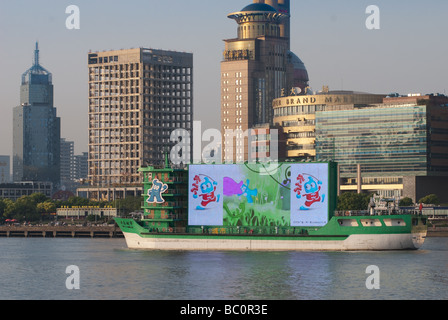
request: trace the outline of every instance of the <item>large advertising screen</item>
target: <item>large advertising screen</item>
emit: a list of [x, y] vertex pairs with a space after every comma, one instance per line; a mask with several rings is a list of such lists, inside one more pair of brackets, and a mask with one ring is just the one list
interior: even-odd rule
[[330, 163], [286, 163], [267, 167], [260, 164], [209, 165], [189, 165], [189, 226], [283, 226], [287, 227], [322, 226], [328, 223], [331, 207], [331, 202], [334, 195], [332, 191], [330, 177]]

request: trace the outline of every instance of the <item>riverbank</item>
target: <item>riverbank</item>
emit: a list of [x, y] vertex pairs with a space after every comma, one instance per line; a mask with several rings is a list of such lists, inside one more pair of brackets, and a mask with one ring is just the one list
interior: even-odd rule
[[120, 229], [116, 225], [100, 226], [80, 226], [75, 225], [73, 226], [0, 226], [0, 237], [4, 237], [45, 238], [71, 237], [72, 238], [122, 238], [124, 237]]
[[437, 228], [429, 228], [428, 231], [427, 237], [448, 237], [448, 227], [441, 227]]

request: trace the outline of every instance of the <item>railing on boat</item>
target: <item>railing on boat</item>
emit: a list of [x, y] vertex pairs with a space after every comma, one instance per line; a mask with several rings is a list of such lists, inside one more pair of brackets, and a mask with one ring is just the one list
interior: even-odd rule
[[391, 215], [422, 215], [422, 214], [419, 210], [411, 209], [395, 209], [393, 210], [376, 210], [371, 212], [367, 210], [353, 210], [335, 211], [334, 216], [340, 217], [345, 216], [370, 216]]
[[[308, 230], [304, 228], [296, 227], [240, 227], [236, 226], [232, 227], [196, 227], [166, 228], [149, 228], [149, 234], [180, 234], [203, 235], [226, 235], [230, 236], [234, 235], [241, 236], [249, 236], [253, 235], [264, 236], [308, 236]], [[313, 229], [315, 228], [308, 228]]]
[[[246, 235], [271, 236], [308, 236], [310, 231], [314, 231], [319, 229], [319, 227], [302, 227], [280, 226], [255, 226], [251, 227], [237, 226], [220, 227], [212, 226], [194, 226], [174, 228], [161, 228], [156, 226], [148, 227], [148, 231], [147, 234], [171, 234], [212, 235], [225, 235], [230, 236], [235, 235], [242, 236]], [[338, 217], [351, 216], [376, 216], [380, 215], [384, 216], [391, 215], [422, 215], [418, 210], [399, 209], [401, 210], [385, 211], [381, 211], [375, 210], [373, 215], [368, 210], [354, 211], [335, 211], [334, 216]]]

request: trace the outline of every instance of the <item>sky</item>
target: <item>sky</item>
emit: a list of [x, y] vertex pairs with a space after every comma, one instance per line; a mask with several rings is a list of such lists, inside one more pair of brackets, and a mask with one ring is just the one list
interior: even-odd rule
[[[61, 136], [75, 143], [75, 155], [88, 151], [88, 91], [87, 56], [89, 52], [143, 47], [194, 53], [194, 119], [203, 123], [202, 128], [220, 128], [220, 66], [225, 39], [235, 38], [237, 34], [237, 23], [227, 17], [228, 13], [239, 11], [253, 0], [130, 0], [126, 1], [48, 0], [0, 0], [0, 135], [0, 155], [12, 155], [12, 111], [19, 103], [21, 75], [32, 65], [35, 43], [39, 42], [41, 65], [53, 74], [55, 107], [61, 120]], [[444, 0], [315, 0], [309, 1], [291, 0], [291, 49], [304, 62], [309, 74], [311, 88], [316, 91], [327, 85], [332, 90], [350, 90], [382, 94], [397, 92], [401, 94], [416, 93], [447, 93], [448, 89], [448, 18], [448, 1]], [[66, 29], [66, 21], [69, 16], [65, 8], [74, 4], [80, 9], [80, 29]], [[365, 26], [370, 14], [365, 12], [369, 4], [379, 7], [379, 29], [370, 30]]]

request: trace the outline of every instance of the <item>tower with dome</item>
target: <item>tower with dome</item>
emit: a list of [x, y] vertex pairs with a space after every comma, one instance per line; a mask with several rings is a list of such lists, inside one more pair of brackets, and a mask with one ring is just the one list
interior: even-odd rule
[[307, 69], [299, 57], [290, 50], [291, 45], [290, 32], [290, 0], [254, 0], [254, 3], [248, 5], [241, 10], [229, 14], [228, 18], [234, 20], [237, 24], [237, 37], [225, 40], [225, 48], [221, 65], [221, 129], [224, 134], [223, 158], [229, 160], [228, 154], [236, 161], [246, 161], [249, 157], [250, 147], [248, 142], [242, 143], [230, 141], [231, 137], [225, 131], [242, 132], [262, 126], [268, 127], [273, 124], [273, 100], [284, 95], [289, 95], [293, 89], [296, 94], [304, 93], [309, 83], [309, 79]]

